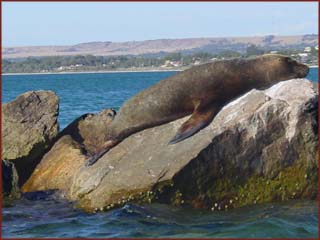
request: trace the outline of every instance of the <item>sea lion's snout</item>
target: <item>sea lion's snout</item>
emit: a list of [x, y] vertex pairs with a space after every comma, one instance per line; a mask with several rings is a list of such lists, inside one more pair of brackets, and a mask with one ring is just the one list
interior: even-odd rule
[[303, 78], [307, 76], [309, 72], [309, 67], [306, 65], [288, 56], [277, 54], [266, 54], [261, 57], [265, 62], [264, 61], [264, 66], [261, 70], [262, 71], [269, 68], [264, 67], [267, 66], [268, 65], [274, 70], [270, 71], [264, 71], [267, 73], [266, 76], [266, 82], [274, 84], [280, 81], [283, 81], [295, 78]]
[[308, 75], [309, 71], [309, 67], [307, 65], [299, 63], [298, 62], [296, 66], [294, 66], [294, 71], [297, 75], [297, 77], [302, 78], [306, 77]]

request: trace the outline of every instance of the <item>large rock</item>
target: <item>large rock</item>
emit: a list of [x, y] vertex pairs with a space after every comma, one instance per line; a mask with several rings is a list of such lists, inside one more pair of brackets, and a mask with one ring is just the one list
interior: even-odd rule
[[57, 134], [59, 129], [57, 119], [58, 115], [59, 101], [58, 97], [52, 91], [31, 91], [21, 95], [11, 102], [2, 105], [2, 159], [7, 160], [13, 163], [17, 171], [19, 179], [19, 185], [21, 186], [28, 178], [52, 143]]
[[[73, 161], [58, 161], [47, 154], [29, 181], [25, 191], [60, 189], [68, 199], [76, 200], [78, 206], [88, 211], [103, 210], [119, 206], [129, 201], [146, 202], [158, 202], [219, 210], [264, 202], [284, 200], [292, 198], [315, 198], [317, 193], [317, 108], [318, 100], [316, 90], [310, 81], [303, 79], [293, 79], [276, 85], [264, 91], [253, 90], [224, 107], [210, 125], [192, 137], [174, 145], [168, 145], [169, 140], [174, 136], [179, 127], [188, 117], [166, 124], [142, 131], [127, 138], [111, 150], [92, 166], [83, 167], [84, 155], [77, 150]], [[51, 179], [64, 179], [63, 173], [73, 176], [55, 184]], [[41, 178], [38, 172], [43, 173], [51, 171], [50, 177]], [[62, 168], [65, 163], [67, 172], [55, 170]]]
[[101, 147], [104, 142], [104, 132], [105, 134], [109, 123], [113, 120], [114, 114], [112, 110], [107, 109], [97, 114], [86, 114], [78, 118], [65, 128], [59, 135], [56, 142], [49, 152], [45, 155], [40, 163], [35, 170], [31, 178], [24, 184], [22, 189], [24, 192], [37, 191], [52, 189], [59, 189], [67, 192], [70, 189], [73, 178], [79, 174], [80, 169], [84, 164], [86, 159], [86, 155], [91, 152], [95, 152], [101, 150]]

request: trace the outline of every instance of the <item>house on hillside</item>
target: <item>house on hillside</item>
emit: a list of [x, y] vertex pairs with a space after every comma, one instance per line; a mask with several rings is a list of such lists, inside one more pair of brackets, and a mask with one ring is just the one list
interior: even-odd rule
[[310, 53], [311, 51], [311, 47], [305, 47], [304, 52]]

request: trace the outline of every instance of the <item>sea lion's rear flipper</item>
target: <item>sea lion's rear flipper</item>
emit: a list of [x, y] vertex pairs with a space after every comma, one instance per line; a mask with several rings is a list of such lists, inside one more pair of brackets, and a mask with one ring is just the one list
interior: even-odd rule
[[183, 140], [189, 137], [190, 137], [199, 131], [203, 128], [210, 124], [212, 120], [216, 115], [219, 111], [221, 109], [215, 106], [205, 110], [198, 110], [194, 111], [191, 117], [185, 122], [182, 125], [179, 129], [177, 133], [174, 137], [169, 143], [170, 144], [174, 144]]

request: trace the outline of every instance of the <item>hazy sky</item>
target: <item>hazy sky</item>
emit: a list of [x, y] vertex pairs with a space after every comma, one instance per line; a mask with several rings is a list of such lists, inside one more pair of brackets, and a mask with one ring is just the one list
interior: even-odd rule
[[213, 2], [201, 3], [166, 3], [162, 2], [138, 3], [111, 3], [105, 2], [99, 3], [63, 2], [22, 3], [18, 2], [14, 3], [4, 2], [2, 8], [3, 14], [2, 30], [3, 46], [57, 45], [64, 45], [95, 41], [124, 41], [173, 38], [214, 37], [237, 36], [249, 36], [273, 34], [286, 35], [307, 34], [318, 33], [318, 27], [317, 2], [287, 3], [283, 2], [241, 3], [217, 3]]

